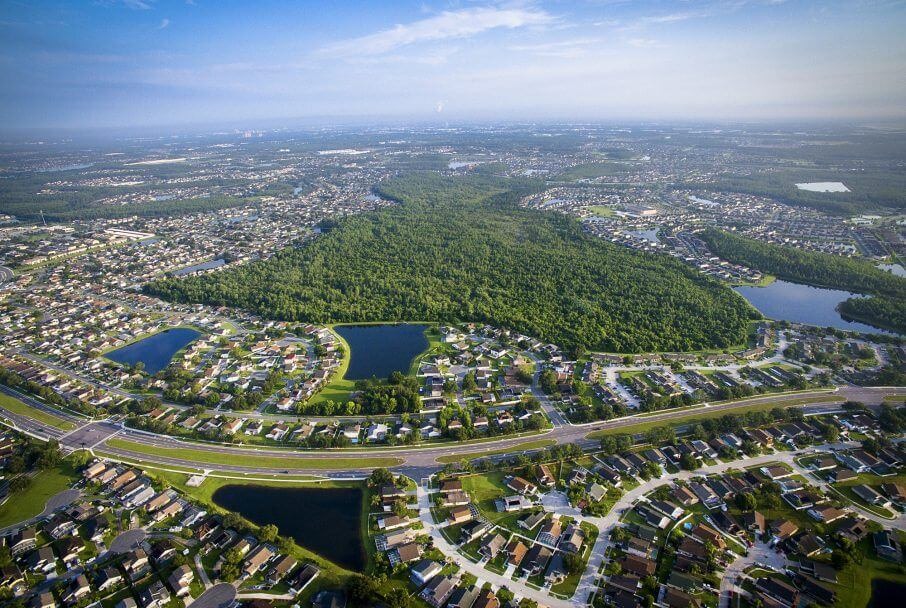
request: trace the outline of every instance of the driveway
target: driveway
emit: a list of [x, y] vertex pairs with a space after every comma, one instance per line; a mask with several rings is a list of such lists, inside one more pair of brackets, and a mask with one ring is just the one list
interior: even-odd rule
[[207, 590], [194, 601], [191, 605], [195, 608], [227, 608], [232, 605], [235, 600], [237, 593], [235, 588], [232, 584], [226, 583], [220, 583]]
[[120, 534], [111, 541], [108, 551], [113, 554], [122, 554], [127, 553], [137, 548], [142, 541], [148, 536], [144, 529], [138, 528], [125, 531]]

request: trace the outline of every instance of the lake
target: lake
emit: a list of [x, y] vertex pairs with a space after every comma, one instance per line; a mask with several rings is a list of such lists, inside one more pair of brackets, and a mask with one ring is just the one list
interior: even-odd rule
[[875, 578], [871, 581], [872, 593], [867, 608], [888, 608], [886, 607], [901, 605], [900, 603], [906, 590], [906, 585], [893, 581]]
[[414, 358], [428, 348], [428, 341], [424, 334], [427, 325], [393, 324], [383, 325], [340, 325], [334, 329], [348, 343], [350, 350], [350, 360], [348, 369], [344, 377], [349, 380], [367, 379], [373, 376], [382, 379], [387, 378], [393, 370], [407, 373]]
[[301, 546], [347, 569], [359, 572], [365, 570], [366, 556], [361, 533], [362, 503], [362, 488], [275, 487], [255, 485], [226, 485], [216, 490], [211, 498], [220, 507], [237, 513], [258, 525], [275, 524], [282, 535], [290, 536]]
[[185, 328], [176, 328], [163, 331], [105, 354], [107, 358], [122, 364], [132, 366], [139, 362], [143, 362], [145, 371], [152, 375], [165, 368], [170, 362], [174, 354], [188, 345], [199, 337], [201, 333], [193, 329]]
[[844, 330], [874, 333], [891, 333], [862, 323], [845, 321], [836, 309], [837, 305], [850, 297], [860, 295], [844, 291], [814, 287], [781, 280], [777, 280], [766, 287], [739, 286], [733, 289], [739, 293], [768, 318], [812, 325], [822, 327], [832, 327]]

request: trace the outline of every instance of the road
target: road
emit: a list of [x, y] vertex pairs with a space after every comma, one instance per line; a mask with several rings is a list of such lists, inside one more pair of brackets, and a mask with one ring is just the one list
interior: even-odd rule
[[[737, 402], [730, 402], [677, 411], [668, 410], [644, 417], [634, 416], [583, 425], [562, 425], [537, 435], [502, 438], [484, 442], [456, 444], [446, 443], [420, 447], [395, 447], [348, 449], [330, 451], [318, 450], [242, 447], [209, 443], [184, 441], [168, 436], [148, 433], [126, 428], [114, 420], [88, 421], [49, 407], [30, 397], [12, 393], [27, 403], [77, 424], [78, 428], [68, 433], [23, 416], [4, 411], [4, 415], [18, 428], [38, 437], [57, 440], [66, 451], [87, 448], [101, 449], [109, 456], [195, 470], [212, 469], [244, 474], [292, 475], [309, 474], [348, 474], [352, 466], [342, 464], [343, 459], [367, 457], [395, 457], [403, 460], [395, 469], [416, 479], [426, 476], [442, 468], [436, 459], [440, 456], [460, 456], [464, 458], [477, 458], [490, 451], [505, 450], [535, 439], [550, 439], [560, 444], [574, 443], [584, 448], [597, 446], [597, 440], [587, 438], [588, 434], [597, 430], [625, 428], [640, 422], [665, 422], [697, 412], [744, 411], [747, 406], [769, 403], [782, 407], [803, 398], [835, 397], [834, 401], [812, 403], [802, 407], [807, 411], [818, 412], [838, 407], [840, 397], [878, 405], [886, 395], [906, 395], [906, 387], [883, 387], [869, 388], [846, 386], [831, 394], [817, 391], [770, 395]], [[105, 444], [113, 436], [152, 447], [169, 448], [188, 448], [241, 458], [251, 456], [279, 457], [286, 459], [286, 468], [281, 470], [244, 465], [206, 464], [183, 458], [147, 454]], [[320, 460], [317, 467], [306, 467], [306, 461]], [[336, 467], [325, 466], [324, 459], [336, 462]]]
[[14, 272], [9, 268], [4, 266], [0, 266], [0, 285], [7, 282], [12, 280], [14, 276]]

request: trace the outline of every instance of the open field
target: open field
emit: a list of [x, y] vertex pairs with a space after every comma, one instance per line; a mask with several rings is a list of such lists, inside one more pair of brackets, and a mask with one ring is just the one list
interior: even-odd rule
[[0, 528], [12, 525], [40, 514], [44, 509], [46, 502], [53, 496], [69, 487], [71, 483], [77, 479], [77, 475], [68, 461], [64, 461], [54, 468], [39, 472], [31, 480], [30, 486], [20, 493], [12, 495], [0, 508]]
[[273, 469], [284, 469], [299, 468], [316, 470], [321, 469], [349, 469], [387, 467], [395, 466], [402, 463], [402, 459], [391, 457], [381, 457], [349, 458], [327, 456], [322, 458], [309, 458], [303, 459], [274, 456], [260, 456], [253, 453], [240, 455], [189, 448], [167, 448], [148, 445], [121, 439], [111, 439], [105, 444], [109, 447], [152, 456], [159, 456], [190, 461], [206, 466], [216, 465], [242, 466]]
[[29, 417], [46, 425], [63, 430], [71, 430], [75, 428], [74, 424], [70, 422], [39, 409], [30, 406], [19, 400], [4, 394], [0, 394], [0, 406], [16, 414]]

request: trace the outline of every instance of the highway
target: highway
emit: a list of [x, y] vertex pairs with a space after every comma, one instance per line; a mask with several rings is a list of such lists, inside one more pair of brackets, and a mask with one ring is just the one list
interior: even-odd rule
[[[65, 450], [94, 449], [113, 459], [138, 460], [164, 467], [213, 470], [242, 474], [347, 476], [356, 471], [366, 470], [345, 459], [392, 457], [402, 461], [394, 469], [418, 478], [431, 474], [443, 467], [436, 459], [441, 456], [479, 457], [488, 452], [508, 449], [530, 441], [549, 438], [559, 444], [575, 443], [586, 449], [596, 446], [599, 441], [587, 438], [588, 434], [598, 430], [626, 428], [641, 422], [665, 422], [697, 412], [743, 412], [750, 406], [770, 403], [783, 407], [804, 398], [827, 397], [827, 402], [819, 401], [802, 406], [805, 411], [813, 413], [837, 409], [841, 398], [877, 405], [888, 395], [906, 396], [906, 387], [878, 387], [872, 388], [845, 386], [832, 393], [815, 391], [763, 396], [738, 402], [729, 402], [692, 409], [669, 410], [646, 416], [635, 416], [584, 425], [560, 424], [541, 434], [461, 444], [447, 443], [413, 447], [350, 448], [339, 450], [310, 450], [287, 448], [256, 448], [179, 440], [172, 437], [129, 429], [116, 419], [92, 421], [59, 411], [5, 387], [0, 387], [3, 392], [15, 396], [30, 405], [53, 414], [77, 425], [77, 429], [67, 432], [41, 423], [33, 419], [7, 411], [2, 412], [16, 427], [36, 437], [56, 439]], [[150, 454], [109, 445], [108, 441], [112, 436], [154, 448], [175, 448], [190, 449], [229, 457], [240, 464], [212, 464], [184, 458]], [[286, 461], [284, 469], [241, 464], [243, 457], [279, 457]]]
[[2, 284], [12, 280], [14, 276], [14, 272], [9, 268], [4, 266], [0, 266], [0, 284]]

